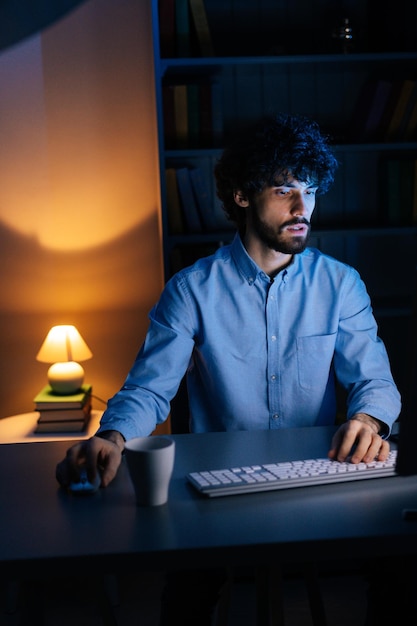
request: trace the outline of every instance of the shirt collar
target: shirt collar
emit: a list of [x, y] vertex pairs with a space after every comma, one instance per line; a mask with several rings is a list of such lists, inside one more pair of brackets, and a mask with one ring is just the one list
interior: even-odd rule
[[259, 267], [246, 251], [239, 233], [236, 233], [231, 245], [231, 254], [241, 275], [249, 285], [253, 285], [258, 277], [263, 281], [268, 280], [269, 282], [269, 277]]

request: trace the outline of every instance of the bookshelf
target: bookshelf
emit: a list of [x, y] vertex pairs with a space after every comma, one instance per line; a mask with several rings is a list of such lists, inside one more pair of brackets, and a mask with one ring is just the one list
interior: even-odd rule
[[[417, 0], [400, 0], [395, 12], [401, 19], [401, 26], [392, 23], [400, 18], [384, 12], [375, 0], [344, 2], [317, 0], [281, 1], [263, 0], [192, 0], [204, 7], [212, 54], [202, 45], [188, 0], [152, 0], [153, 35], [161, 192], [161, 220], [165, 278], [169, 278], [174, 271], [233, 239], [234, 231], [223, 217], [215, 195], [213, 168], [224, 141], [233, 130], [265, 113], [281, 110], [314, 118], [333, 139], [335, 152], [340, 164], [335, 184], [327, 195], [319, 197], [313, 219], [311, 244], [357, 268], [368, 286], [382, 335], [399, 372], [402, 358], [400, 327], [403, 332], [410, 312], [417, 256], [417, 108], [410, 98], [417, 100]], [[204, 181], [203, 201], [210, 210], [199, 232], [171, 230], [166, 171], [170, 169], [189, 168]], [[178, 28], [172, 19], [179, 2], [189, 21]], [[185, 104], [180, 112], [175, 110], [174, 92], [179, 85]], [[409, 171], [407, 186], [392, 180], [399, 169]], [[346, 17], [349, 21], [353, 40], [339, 39]], [[400, 119], [393, 134], [390, 124], [395, 109]], [[182, 129], [181, 138], [176, 137], [176, 124]], [[401, 168], [388, 165], [396, 161], [401, 162]]]

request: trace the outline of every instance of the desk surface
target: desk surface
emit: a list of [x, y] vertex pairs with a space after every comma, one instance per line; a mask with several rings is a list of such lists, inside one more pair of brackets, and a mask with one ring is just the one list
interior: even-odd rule
[[401, 476], [339, 484], [209, 499], [199, 496], [184, 478], [188, 471], [224, 466], [321, 456], [327, 452], [333, 428], [324, 427], [288, 430], [175, 435], [176, 457], [169, 502], [161, 507], [143, 508], [135, 507], [133, 491], [124, 460], [115, 481], [92, 496], [73, 496], [60, 489], [55, 479], [55, 465], [64, 455], [69, 442], [38, 443], [30, 446], [23, 444], [0, 445], [0, 569], [6, 573], [35, 570], [45, 563], [51, 568], [77, 568], [87, 556], [90, 568], [112, 568], [131, 564], [142, 570], [218, 565], [245, 565], [264, 564], [278, 560], [285, 562], [354, 558], [380, 555], [417, 553], [417, 523], [402, 520], [402, 509], [417, 507], [417, 477]]

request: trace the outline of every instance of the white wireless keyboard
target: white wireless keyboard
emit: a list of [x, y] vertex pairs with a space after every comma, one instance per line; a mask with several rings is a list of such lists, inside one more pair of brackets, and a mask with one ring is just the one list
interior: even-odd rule
[[305, 486], [318, 485], [391, 476], [396, 474], [395, 468], [397, 451], [391, 449], [388, 459], [383, 462], [377, 461], [355, 464], [348, 462], [340, 462], [324, 458], [311, 459], [298, 461], [273, 463], [206, 471], [192, 472], [186, 475], [191, 484], [202, 494], [211, 497], [233, 495], [244, 493], [283, 489]]

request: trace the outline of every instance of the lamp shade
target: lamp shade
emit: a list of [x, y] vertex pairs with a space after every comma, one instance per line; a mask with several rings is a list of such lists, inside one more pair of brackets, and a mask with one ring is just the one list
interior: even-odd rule
[[51, 328], [46, 337], [36, 357], [38, 361], [52, 364], [48, 371], [48, 380], [54, 392], [60, 394], [71, 394], [77, 392], [83, 383], [84, 377], [84, 371], [82, 367], [78, 362], [89, 359], [93, 356], [91, 351], [75, 326], [71, 325], [59, 325]]
[[93, 356], [91, 351], [75, 326], [71, 325], [59, 325], [51, 328], [46, 337], [36, 357], [38, 361], [48, 363], [74, 361], [82, 361], [90, 359]]

